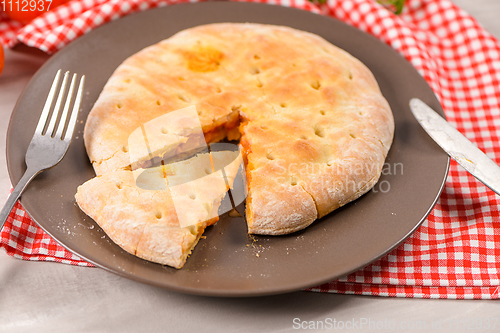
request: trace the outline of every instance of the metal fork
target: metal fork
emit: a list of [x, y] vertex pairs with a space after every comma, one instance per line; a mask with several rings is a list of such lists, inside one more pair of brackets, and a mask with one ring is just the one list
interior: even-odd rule
[[[43, 171], [54, 166], [60, 162], [66, 153], [70, 144], [73, 134], [82, 98], [85, 76], [81, 77], [76, 97], [71, 113], [69, 114], [70, 107], [73, 97], [77, 74], [73, 75], [69, 89], [67, 93], [65, 93], [69, 76], [69, 72], [65, 73], [52, 114], [50, 112], [59, 83], [62, 70], [58, 70], [51, 87], [33, 137], [26, 153], [25, 160], [27, 169], [9, 197], [5, 205], [0, 213], [0, 229], [2, 228], [13, 207], [24, 190], [34, 177]], [[65, 96], [66, 94], [66, 98], [60, 119], [59, 114]], [[58, 127], [55, 125], [59, 117]]]

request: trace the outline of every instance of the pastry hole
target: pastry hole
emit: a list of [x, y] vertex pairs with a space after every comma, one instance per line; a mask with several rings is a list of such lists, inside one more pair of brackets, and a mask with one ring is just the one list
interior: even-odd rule
[[323, 128], [322, 128], [318, 125], [316, 125], [314, 129], [315, 135], [317, 135], [319, 137], [323, 138], [325, 135]]
[[276, 158], [270, 153], [268, 153], [266, 157], [267, 157], [268, 160], [273, 160]]
[[291, 178], [290, 184], [293, 186], [296, 186], [297, 185], [297, 181], [293, 175]]
[[364, 116], [366, 114], [364, 112], [360, 111], [358, 113], [360, 116]]
[[288, 105], [286, 103], [282, 103], [279, 105], [283, 108], [284, 108]]
[[155, 216], [157, 219], [161, 219], [162, 217], [162, 213], [159, 211], [158, 210], [155, 214]]
[[263, 125], [262, 125], [259, 127], [263, 130], [267, 130], [269, 128], [267, 126]]
[[207, 175], [211, 174], [212, 172], [212, 170], [208, 168], [207, 168], [204, 170]]
[[120, 109], [124, 106], [120, 103], [119, 103], [115, 106], [119, 109]]
[[156, 103], [158, 106], [162, 106], [160, 105], [162, 104], [160, 100], [157, 100]]
[[355, 139], [356, 137], [356, 135], [352, 133], [349, 134], [351, 138]]
[[122, 189], [123, 187], [123, 183], [121, 182], [117, 183], [116, 182], [116, 186], [118, 189]]
[[194, 194], [190, 194], [189, 197], [190, 199], [195, 200], [196, 199], [196, 195]]
[[250, 70], [250, 73], [253, 75], [259, 74], [260, 73], [260, 69], [256, 67], [252, 67]]
[[254, 59], [257, 60], [261, 59], [259, 55], [255, 54], [257, 55], [254, 55]]
[[163, 134], [168, 134], [168, 129], [166, 127], [162, 127], [161, 132]]
[[260, 82], [258, 82], [257, 85], [258, 88], [262, 88], [263, 86], [264, 85]]
[[320, 82], [317, 80], [311, 83], [311, 87], [316, 90], [319, 90], [321, 86]]
[[190, 103], [190, 99], [183, 95], [180, 95], [179, 93], [178, 98], [183, 101], [188, 103], [189, 101]]
[[352, 80], [353, 79], [353, 75], [352, 72], [349, 72], [348, 76], [349, 80]]
[[309, 139], [306, 137], [308, 136], [303, 135], [302, 136], [301, 134], [300, 139], [305, 140]]
[[320, 110], [320, 114], [323, 115], [325, 115], [325, 111], [324, 110]]
[[218, 93], [221, 93], [222, 91], [219, 87], [215, 87], [215, 91]]
[[197, 110], [197, 113], [200, 117], [202, 115], [202, 111], [201, 110]]

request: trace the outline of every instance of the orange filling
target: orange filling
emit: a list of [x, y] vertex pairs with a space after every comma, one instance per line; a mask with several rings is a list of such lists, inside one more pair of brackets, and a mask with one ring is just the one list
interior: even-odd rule
[[210, 129], [204, 133], [206, 143], [214, 143], [222, 140], [227, 137], [230, 140], [235, 140], [239, 138], [239, 132], [237, 128], [240, 122], [238, 113], [230, 115], [230, 120], [222, 126]]
[[[240, 144], [242, 150], [242, 154], [243, 160], [245, 167], [246, 180], [247, 184], [251, 183], [251, 174], [252, 166], [248, 160], [248, 155], [252, 153], [250, 142], [244, 137], [241, 139]], [[248, 193], [246, 199], [246, 220], [249, 227], [253, 221], [253, 215], [250, 209], [251, 205], [251, 200], [252, 200], [250, 188], [248, 188]], [[243, 122], [240, 126], [240, 131], [243, 132], [244, 125], [245, 127], [247, 122]]]
[[214, 71], [218, 69], [223, 58], [224, 58], [224, 54], [213, 47], [207, 46], [203, 47], [201, 46], [191, 51], [183, 51], [183, 55], [187, 63], [187, 67], [191, 70], [197, 72], [210, 72]]

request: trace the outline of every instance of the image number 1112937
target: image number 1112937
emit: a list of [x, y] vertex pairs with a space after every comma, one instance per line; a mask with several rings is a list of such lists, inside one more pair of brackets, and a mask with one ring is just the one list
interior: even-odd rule
[[65, 3], [70, 0], [0, 0], [0, 10], [4, 11], [7, 16], [11, 19], [19, 22], [25, 24], [29, 22], [34, 19], [40, 15], [53, 9], [60, 5]]
[[0, 2], [2, 10], [7, 11], [19, 11], [26, 12], [45, 11], [49, 11], [53, 1], [51, 0], [2, 0]]

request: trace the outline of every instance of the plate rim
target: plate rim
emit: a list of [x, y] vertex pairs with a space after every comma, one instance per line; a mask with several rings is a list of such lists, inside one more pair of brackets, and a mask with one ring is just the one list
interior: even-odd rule
[[[165, 285], [133, 275], [116, 270], [77, 252], [72, 249], [46, 229], [43, 225], [38, 223], [29, 210], [24, 208], [32, 220], [53, 239], [59, 244], [72, 253], [90, 263], [105, 270], [129, 279], [178, 292], [197, 295], [225, 297], [239, 297], [272, 295], [285, 293], [313, 287], [351, 273], [363, 268], [386, 255], [400, 245], [418, 229], [435, 207], [445, 186], [447, 176], [450, 166], [450, 159], [448, 155], [446, 166], [446, 170], [438, 191], [431, 205], [422, 217], [409, 232], [390, 248], [374, 257], [362, 266], [358, 267], [326, 280], [309, 281], [305, 284], [264, 290], [210, 290], [193, 288], [174, 285]], [[75, 48], [80, 44], [85, 42], [103, 29], [110, 29], [114, 22], [121, 20], [132, 20], [136, 16], [143, 15], [148, 11], [165, 10], [179, 6], [228, 6], [242, 7], [247, 6], [264, 7], [273, 6], [285, 10], [300, 12], [306, 15], [319, 15], [302, 9], [274, 4], [268, 4], [248, 2], [200, 2], [196, 3], [182, 3], [161, 7], [154, 8], [128, 15], [100, 26], [70, 43], [47, 60], [37, 71], [30, 80], [19, 97], [18, 102], [25, 98], [25, 94], [49, 65], [60, 57], [64, 56], [64, 50]], [[356, 33], [372, 39], [393, 52], [406, 62], [428, 87], [432, 91], [429, 85], [407, 59], [386, 44], [369, 34], [332, 17], [320, 15], [323, 18], [335, 21]], [[12, 119], [19, 103], [16, 103], [8, 124], [6, 139], [6, 155], [7, 167], [10, 180], [14, 184], [14, 171], [9, 151], [13, 123]], [[444, 113], [436, 96], [434, 101], [439, 104], [438, 112], [444, 117]]]

